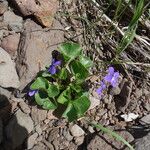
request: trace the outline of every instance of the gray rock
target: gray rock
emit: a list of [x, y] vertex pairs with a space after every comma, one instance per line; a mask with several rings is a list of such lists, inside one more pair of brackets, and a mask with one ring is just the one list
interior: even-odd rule
[[0, 15], [1, 15], [7, 10], [8, 6], [8, 2], [6, 0], [4, 1], [0, 1], [1, 2], [0, 5]]
[[75, 140], [75, 142], [77, 145], [81, 145], [84, 141], [84, 136], [79, 136], [81, 137], [77, 137]]
[[9, 55], [4, 49], [0, 48], [0, 86], [7, 88], [10, 87], [14, 88], [18, 88], [20, 84], [18, 76], [16, 71], [15, 66]]
[[29, 114], [31, 111], [28, 105], [23, 101], [19, 103], [19, 105], [21, 109], [24, 113]]
[[[4, 88], [0, 87], [0, 97], [1, 101], [5, 96], [5, 100], [6, 98], [8, 100], [11, 96], [11, 92]], [[2, 99], [2, 97], [3, 97], [3, 98]]]
[[63, 132], [63, 136], [64, 136], [66, 140], [71, 141], [72, 141], [73, 137], [73, 135], [72, 137], [70, 133], [66, 128]]
[[143, 124], [150, 124], [150, 114], [149, 114], [145, 116], [140, 119], [140, 123]]
[[8, 27], [12, 30], [16, 32], [20, 32], [22, 30], [23, 26], [23, 21], [22, 17], [15, 15], [14, 12], [10, 11], [6, 11], [4, 14], [4, 22], [8, 24]]
[[30, 136], [27, 141], [27, 149], [29, 149], [34, 148], [32, 147], [36, 144], [36, 140], [38, 136], [38, 132], [37, 134], [36, 132]]
[[35, 128], [35, 129], [39, 136], [42, 134], [42, 130], [40, 126], [40, 124], [38, 124]]
[[25, 114], [20, 110], [18, 110], [13, 118], [11, 119], [6, 127], [6, 132], [7, 140], [8, 138], [10, 142], [11, 140], [11, 145], [12, 149], [14, 149], [21, 145], [27, 137], [29, 133], [33, 130], [33, 122], [30, 116], [26, 114]]
[[135, 145], [135, 150], [150, 150], [150, 132], [149, 134], [145, 136], [142, 138], [138, 139]]
[[2, 142], [3, 138], [3, 126], [1, 118], [0, 119], [0, 144]]
[[[19, 88], [22, 89], [30, 82], [34, 79], [38, 71], [45, 69], [46, 64], [47, 65], [50, 65], [51, 61], [51, 52], [57, 48], [58, 44], [64, 41], [64, 32], [63, 32], [59, 30], [51, 30], [46, 32], [42, 30], [41, 26], [38, 25], [34, 22], [30, 20], [26, 20], [24, 27], [26, 32], [24, 34], [20, 43], [20, 45], [18, 51], [17, 64], [17, 68], [19, 75], [21, 79], [21, 85], [23, 85]], [[55, 21], [53, 27], [51, 28], [56, 29], [57, 28], [61, 29], [62, 28], [61, 24], [57, 21]]]
[[78, 137], [84, 135], [85, 132], [84, 132], [82, 128], [75, 124], [76, 125], [73, 125], [70, 129], [71, 134], [75, 137]]
[[32, 107], [31, 114], [31, 116], [36, 126], [36, 124], [38, 124], [46, 119], [47, 115], [47, 110], [39, 109], [36, 107]]

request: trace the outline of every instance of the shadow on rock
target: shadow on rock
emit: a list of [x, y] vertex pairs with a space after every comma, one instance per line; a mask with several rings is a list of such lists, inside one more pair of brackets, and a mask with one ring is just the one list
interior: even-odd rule
[[19, 113], [21, 112], [17, 111], [17, 113], [13, 114], [12, 113], [12, 106], [8, 99], [5, 95], [0, 95], [0, 150], [21, 150], [26, 149], [27, 145], [23, 143], [26, 143], [25, 140], [27, 138], [28, 134], [28, 132], [26, 128], [22, 126], [23, 122], [18, 122]]

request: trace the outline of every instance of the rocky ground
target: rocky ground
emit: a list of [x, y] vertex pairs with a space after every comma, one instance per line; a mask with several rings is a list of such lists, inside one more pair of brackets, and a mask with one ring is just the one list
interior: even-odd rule
[[[85, 149], [90, 150], [100, 150], [127, 149], [123, 144], [106, 135], [89, 125], [82, 119], [73, 123], [69, 123], [64, 119], [55, 117], [51, 111], [43, 110], [37, 107], [33, 99], [29, 98], [26, 94], [29, 89], [29, 85], [39, 71], [45, 68], [45, 66], [51, 63], [51, 52], [56, 49], [59, 44], [65, 41], [69, 40], [80, 43], [84, 50], [85, 55], [89, 55], [96, 65], [92, 68], [90, 77], [88, 80], [90, 87], [90, 99], [92, 104], [86, 116], [95, 121], [114, 130], [128, 141], [134, 144], [136, 150], [146, 150], [150, 149], [149, 141], [150, 137], [149, 127], [150, 123], [150, 81], [149, 83], [150, 74], [141, 71], [143, 68], [132, 66], [127, 66], [129, 72], [124, 71], [121, 65], [116, 66], [121, 75], [118, 87], [109, 90], [101, 100], [96, 94], [97, 83], [102, 79], [103, 73], [106, 68], [101, 65], [101, 61], [106, 61], [113, 57], [114, 54], [111, 48], [115, 45], [115, 41], [112, 42], [110, 39], [104, 39], [106, 25], [109, 24], [106, 19], [102, 17], [98, 24], [92, 28], [86, 24], [89, 20], [87, 22], [80, 17], [88, 15], [92, 18], [92, 14], [98, 15], [97, 9], [92, 7], [85, 2], [66, 0], [68, 1], [46, 0], [31, 0], [27, 2], [26, 0], [16, 0], [12, 1], [6, 0], [0, 0], [0, 150], [21, 150], [25, 149], [38, 150], [58, 150], [62, 149], [67, 150], [81, 150]], [[136, 41], [123, 56], [132, 60], [133, 55], [129, 56], [131, 49], [139, 50]], [[141, 59], [149, 64], [148, 54], [144, 57], [139, 51], [134, 59]], [[132, 113], [138, 116], [130, 121], [120, 116], [123, 115]], [[147, 46], [139, 46], [139, 48], [146, 50]], [[146, 27], [144, 35], [150, 33]], [[97, 29], [99, 34], [94, 34]], [[95, 47], [98, 43], [100, 47]]]

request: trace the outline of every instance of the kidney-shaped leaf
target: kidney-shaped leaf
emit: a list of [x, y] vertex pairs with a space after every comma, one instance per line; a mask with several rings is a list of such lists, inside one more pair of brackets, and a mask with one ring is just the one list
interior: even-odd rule
[[30, 89], [32, 90], [39, 89], [43, 88], [44, 89], [48, 88], [48, 83], [47, 79], [46, 79], [42, 77], [39, 77], [31, 84]]
[[90, 101], [86, 95], [84, 95], [79, 98], [73, 101], [73, 105], [75, 108], [77, 112], [78, 117], [82, 117], [86, 111], [87, 111], [90, 106]]
[[70, 58], [71, 59], [73, 59], [80, 55], [82, 49], [79, 44], [75, 43], [67, 42], [69, 43], [64, 43], [59, 46], [60, 51], [66, 56]]
[[60, 103], [63, 104], [67, 102], [71, 99], [71, 91], [69, 87], [68, 89], [64, 90], [60, 95], [57, 100], [59, 104]]
[[83, 79], [82, 80], [87, 78], [88, 74], [89, 74], [88, 71], [80, 62], [76, 61], [72, 61], [70, 65], [71, 72], [75, 75], [77, 75], [75, 76], [79, 79]]
[[48, 96], [50, 97], [54, 97], [58, 95], [59, 94], [59, 90], [57, 86], [55, 85], [49, 84], [49, 86], [47, 90]]
[[42, 107], [47, 110], [56, 109], [57, 107], [52, 101], [48, 100], [44, 101], [44, 102]]
[[37, 104], [41, 106], [42, 104], [43, 106], [44, 101], [48, 100], [49, 99], [46, 92], [44, 90], [40, 90], [35, 94], [34, 98], [35, 96], [35, 102], [36, 100]]
[[89, 69], [93, 64], [93, 62], [89, 59], [91, 58], [87, 57], [81, 55], [79, 58], [80, 63], [86, 68]]
[[77, 118], [77, 113], [75, 108], [71, 102], [69, 103], [68, 104], [68, 105], [62, 116], [63, 117], [67, 118], [69, 122], [71, 122], [77, 119], [78, 117]]

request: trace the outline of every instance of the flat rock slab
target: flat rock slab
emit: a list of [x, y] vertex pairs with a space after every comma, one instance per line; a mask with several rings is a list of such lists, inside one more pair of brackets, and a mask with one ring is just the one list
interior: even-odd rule
[[[34, 22], [30, 20], [27, 20], [24, 25], [25, 29], [25, 31], [21, 38], [18, 51], [17, 69], [21, 80], [22, 89], [24, 87], [35, 78], [36, 74], [41, 70], [45, 69], [45, 65], [46, 66], [51, 64], [51, 54], [53, 50], [57, 49], [58, 44], [59, 44], [64, 41], [64, 32], [59, 30], [52, 30], [46, 31], [41, 28], [42, 27], [38, 25]], [[62, 29], [62, 28], [61, 24], [57, 21], [55, 20], [54, 24], [52, 28], [55, 29]]]
[[10, 55], [4, 50], [5, 49], [0, 48], [0, 86], [7, 88], [10, 87], [14, 88], [18, 88], [20, 84], [19, 80], [15, 67], [15, 65], [11, 59]]
[[24, 16], [33, 15], [34, 15], [39, 22], [43, 25], [47, 27], [50, 27], [52, 24], [52, 22], [54, 15], [55, 14], [58, 7], [58, 0], [14, 0], [14, 1], [18, 7], [20, 11]]

